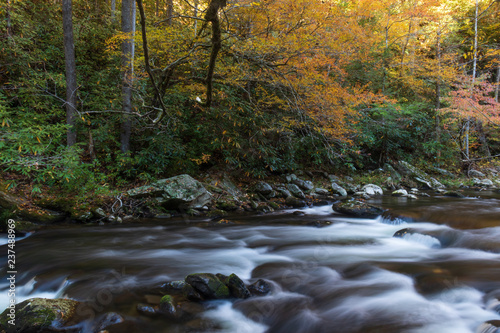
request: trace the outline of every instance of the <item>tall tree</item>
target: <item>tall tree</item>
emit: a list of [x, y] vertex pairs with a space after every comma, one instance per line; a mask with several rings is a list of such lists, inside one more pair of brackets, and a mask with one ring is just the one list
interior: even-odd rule
[[213, 81], [213, 77], [217, 56], [222, 46], [221, 33], [220, 23], [219, 18], [219, 10], [226, 6], [226, 0], [211, 0], [205, 15], [205, 19], [207, 22], [211, 22], [212, 28], [212, 46], [206, 80], [207, 89], [206, 96], [206, 106], [211, 106], [212, 101]]
[[76, 71], [76, 67], [74, 45], [72, 18], [72, 0], [62, 0], [62, 6], [63, 24], [65, 61], [66, 83], [66, 113], [67, 123], [69, 126], [67, 133], [67, 145], [72, 147], [76, 142], [76, 134], [75, 123], [77, 111], [76, 108], [76, 94], [77, 90]]
[[122, 63], [123, 73], [122, 97], [123, 111], [120, 136], [121, 151], [124, 153], [130, 151], [131, 123], [133, 75], [134, 69], [133, 64], [135, 49], [134, 45], [136, 9], [135, 2], [134, 0], [122, 0], [122, 14], [121, 19], [122, 31], [126, 36], [122, 43]]

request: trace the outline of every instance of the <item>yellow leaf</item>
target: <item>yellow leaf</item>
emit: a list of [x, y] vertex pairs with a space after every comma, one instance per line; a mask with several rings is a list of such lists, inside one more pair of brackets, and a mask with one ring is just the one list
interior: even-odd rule
[[41, 143], [41, 142], [38, 136], [36, 138], [39, 143]]
[[19, 152], [21, 152], [22, 146], [20, 145], [18, 149]]
[[225, 135], [227, 132], [225, 129], [222, 134]]

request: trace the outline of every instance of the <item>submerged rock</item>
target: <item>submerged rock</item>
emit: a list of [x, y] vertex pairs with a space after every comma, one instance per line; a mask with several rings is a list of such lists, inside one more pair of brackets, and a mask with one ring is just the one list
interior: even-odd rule
[[462, 193], [455, 191], [447, 191], [443, 193], [444, 196], [449, 197], [461, 198], [465, 198], [465, 197]]
[[500, 320], [491, 320], [486, 322], [485, 322], [478, 327], [476, 331], [476, 333], [500, 333]]
[[362, 218], [374, 218], [383, 214], [386, 211], [382, 208], [377, 206], [371, 205], [359, 200], [347, 200], [339, 201], [335, 202], [332, 206], [333, 210], [339, 213], [350, 216]]
[[209, 273], [194, 273], [196, 274], [191, 274], [186, 277], [185, 281], [189, 284], [206, 299], [226, 299], [230, 297], [230, 293], [229, 289], [216, 275]]
[[260, 279], [248, 286], [248, 289], [253, 296], [264, 296], [268, 294], [272, 291], [272, 285], [268, 282], [262, 279]]
[[216, 274], [216, 275], [229, 289], [232, 297], [241, 299], [245, 299], [251, 296], [251, 295], [244, 283], [236, 274], [232, 273], [231, 275], [227, 276], [220, 274]]

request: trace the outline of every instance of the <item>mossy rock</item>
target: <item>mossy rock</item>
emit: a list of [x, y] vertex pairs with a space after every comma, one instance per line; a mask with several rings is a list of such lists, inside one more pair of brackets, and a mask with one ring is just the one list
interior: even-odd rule
[[231, 297], [229, 289], [216, 275], [209, 273], [194, 273], [196, 274], [191, 274], [186, 277], [185, 281], [190, 285], [197, 291], [206, 299], [226, 299]]
[[9, 316], [9, 308], [2, 313], [1, 318], [0, 325], [7, 333], [22, 332], [71, 332], [71, 330], [65, 330], [64, 327], [70, 325], [75, 325], [74, 321], [77, 307], [82, 303], [77, 301], [68, 299], [54, 299], [32, 298], [20, 303], [16, 306], [15, 321], [15, 326], [8, 324]]
[[354, 217], [363, 218], [374, 218], [383, 214], [386, 211], [380, 207], [368, 204], [362, 201], [358, 200], [344, 200], [335, 202], [332, 206], [333, 210], [341, 214]]
[[237, 202], [233, 201], [232, 201], [221, 200], [216, 203], [216, 207], [221, 210], [228, 211], [233, 211], [238, 209], [239, 208], [239, 204]]

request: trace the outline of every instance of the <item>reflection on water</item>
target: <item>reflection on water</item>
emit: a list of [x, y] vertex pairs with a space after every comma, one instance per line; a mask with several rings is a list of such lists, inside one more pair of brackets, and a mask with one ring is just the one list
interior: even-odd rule
[[[419, 222], [408, 223], [403, 220], [343, 218], [333, 212], [329, 206], [304, 209], [306, 216], [299, 217], [287, 211], [269, 215], [236, 217], [232, 219], [235, 225], [217, 226], [205, 221], [148, 220], [139, 225], [68, 228], [39, 231], [16, 244], [18, 270], [18, 302], [29, 297], [68, 297], [93, 303], [95, 315], [115, 311], [136, 323], [135, 327], [122, 328], [122, 332], [339, 332], [473, 333], [486, 320], [500, 319], [496, 306], [500, 297], [500, 237], [498, 199], [432, 200], [398, 206], [385, 197], [381, 203], [405, 212], [420, 212]], [[138, 316], [134, 305], [145, 301], [144, 292], [148, 287], [169, 280], [176, 280], [194, 272], [235, 273], [249, 283], [261, 278], [269, 281], [275, 286], [271, 295], [230, 302], [214, 302], [210, 310], [200, 316], [215, 323], [205, 330]], [[464, 223], [454, 219], [460, 206], [463, 220], [478, 222], [475, 228], [458, 228]], [[0, 307], [5, 308], [7, 304], [7, 284], [0, 284]], [[410, 232], [399, 238], [391, 237], [402, 228], [411, 228]], [[318, 229], [309, 223], [329, 221], [329, 225]], [[496, 225], [489, 218], [497, 213]], [[481, 213], [477, 217], [474, 207]], [[425, 221], [421, 216], [431, 216]]]

